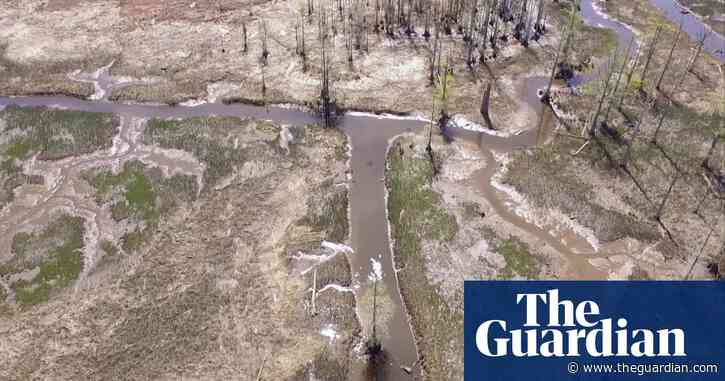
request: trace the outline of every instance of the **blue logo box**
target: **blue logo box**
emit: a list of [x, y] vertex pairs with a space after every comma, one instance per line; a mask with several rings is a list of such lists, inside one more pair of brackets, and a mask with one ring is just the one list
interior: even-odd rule
[[522, 380], [679, 380], [725, 380], [725, 306], [725, 282], [684, 281], [465, 281], [464, 297], [465, 381]]

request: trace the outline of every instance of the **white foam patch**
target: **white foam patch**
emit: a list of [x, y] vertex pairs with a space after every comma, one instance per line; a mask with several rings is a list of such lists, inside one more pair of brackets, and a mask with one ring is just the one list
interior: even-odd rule
[[328, 284], [318, 291], [316, 292], [320, 293], [330, 289], [340, 292], [353, 292], [355, 291], [351, 288], [342, 286], [335, 284]]
[[377, 114], [373, 113], [352, 111], [350, 112], [346, 112], [345, 115], [360, 117], [365, 117], [378, 119], [401, 120], [408, 120], [426, 122], [430, 122], [430, 119], [417, 115], [397, 115], [386, 113]]
[[327, 241], [323, 241], [321, 244], [322, 247], [329, 249], [335, 252], [336, 253], [342, 252], [351, 254], [355, 251], [350, 247], [346, 245], [342, 244], [334, 243]]
[[371, 258], [372, 272], [369, 274], [368, 279], [373, 282], [377, 281], [382, 280], [383, 275], [382, 266], [380, 262], [373, 258]]
[[328, 338], [331, 344], [334, 343], [335, 340], [339, 338], [339, 335], [336, 330], [334, 325], [333, 324], [329, 324], [323, 328], [320, 332], [321, 335]]
[[521, 134], [524, 131], [516, 130], [511, 132], [507, 132], [495, 130], [492, 130], [469, 120], [462, 115], [456, 114], [451, 119], [451, 127], [464, 129], [470, 131], [481, 132], [490, 135], [504, 138], [513, 136]]
[[186, 101], [179, 104], [180, 106], [187, 107], [194, 107], [202, 105], [207, 103], [207, 101], [202, 99], [191, 99]]

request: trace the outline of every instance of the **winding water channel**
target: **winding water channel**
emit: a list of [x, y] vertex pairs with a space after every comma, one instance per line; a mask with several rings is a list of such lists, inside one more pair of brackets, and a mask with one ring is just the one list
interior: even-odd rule
[[[351, 206], [350, 222], [352, 247], [355, 251], [352, 262], [353, 272], [359, 274], [371, 273], [371, 258], [379, 259], [382, 265], [383, 279], [388, 290], [392, 290], [393, 314], [388, 326], [388, 334], [382, 338], [382, 343], [388, 354], [388, 365], [381, 371], [385, 374], [377, 379], [389, 380], [408, 379], [401, 366], [413, 367], [413, 377], [418, 373], [416, 348], [405, 308], [400, 296], [390, 246], [385, 197], [384, 177], [386, 152], [390, 140], [401, 133], [423, 130], [428, 124], [421, 120], [354, 114], [347, 114], [340, 118], [339, 126], [350, 138], [352, 147], [350, 200]], [[180, 106], [119, 104], [106, 101], [104, 96], [112, 85], [96, 75], [94, 83], [100, 100], [84, 100], [59, 96], [13, 97], [0, 97], [0, 108], [8, 105], [57, 107], [82, 111], [117, 113], [124, 121], [145, 118], [184, 118], [214, 115], [261, 119], [297, 126], [320, 122], [316, 116], [297, 110], [271, 107], [267, 108], [248, 105], [226, 105], [219, 103], [209, 103], [191, 107]], [[532, 121], [532, 128], [518, 135], [504, 137], [458, 129], [451, 131], [454, 137], [475, 141], [485, 155], [487, 166], [474, 175], [473, 184], [484, 196], [503, 219], [563, 254], [578, 269], [576, 277], [592, 279], [606, 277], [588, 262], [592, 249], [585, 239], [571, 232], [554, 235], [548, 230], [532, 224], [512, 211], [506, 203], [505, 196], [490, 183], [498, 167], [492, 153], [509, 153], [536, 143], [535, 121]], [[605, 17], [591, 0], [583, 0], [581, 4], [582, 16], [587, 24], [616, 30], [620, 46], [627, 46], [634, 33], [623, 24]], [[535, 96], [537, 90], [545, 85], [545, 79], [534, 77], [522, 81], [519, 91], [521, 107], [533, 112], [537, 117], [548, 112]], [[725, 60], [725, 54], [716, 52], [724, 47], [722, 36], [714, 34], [706, 44], [706, 49], [721, 60]], [[686, 31], [694, 38], [706, 27], [698, 18], [690, 17], [683, 24]], [[68, 200], [50, 195], [46, 199], [48, 208], [68, 202], [81, 209], [87, 206], [80, 200]], [[656, 6], [679, 10], [673, 1], [651, 0]], [[62, 183], [71, 176], [62, 176], [55, 188], [72, 187], [77, 184]], [[679, 23], [680, 11], [665, 13], [674, 22]], [[357, 291], [359, 295], [369, 284], [361, 282], [362, 289]], [[97, 215], [93, 218], [109, 218]]]

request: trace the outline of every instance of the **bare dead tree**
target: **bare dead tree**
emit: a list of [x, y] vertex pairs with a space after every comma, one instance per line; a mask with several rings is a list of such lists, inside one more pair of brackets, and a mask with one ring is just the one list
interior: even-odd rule
[[261, 91], [263, 99], [264, 104], [266, 105], [266, 85], [265, 72], [265, 68], [264, 64], [261, 68], [261, 76], [262, 80], [261, 87]]
[[372, 331], [372, 333], [373, 341], [377, 341], [376, 329], [377, 327], [376, 321], [377, 305], [377, 275], [374, 282], [373, 304]]
[[479, 57], [480, 62], [485, 62], [485, 51], [487, 47], [488, 39], [488, 34], [489, 26], [491, 22], [491, 16], [495, 9], [497, 4], [497, 0], [486, 0], [486, 3], [484, 9], [483, 24], [481, 30], [482, 30], [479, 38], [480, 42], [480, 52], [479, 50], [480, 59]]
[[429, 81], [431, 85], [435, 84], [436, 71], [440, 72], [440, 51], [442, 50], [440, 36], [440, 29], [436, 27], [435, 34], [433, 45], [431, 51], [429, 71]]
[[302, 59], [303, 63], [303, 71], [307, 71], [307, 53], [306, 48], [305, 29], [304, 22], [300, 22], [300, 26], [301, 30], [300, 39], [301, 42], [300, 47], [300, 55]]
[[661, 91], [661, 83], [668, 69], [672, 59], [674, 51], [679, 40], [682, 30], [682, 20], [677, 31], [676, 36], [669, 53], [665, 64], [661, 74], [655, 87], [656, 89]]
[[243, 53], [245, 53], [246, 54], [248, 50], [247, 38], [247, 34], [246, 23], [242, 23], [242, 27], [243, 43]]
[[540, 0], [538, 1], [537, 12], [536, 21], [535, 25], [535, 29], [538, 34], [543, 34], [546, 28], [544, 22], [544, 16], [545, 12], [544, 5], [544, 0]]
[[483, 118], [487, 125], [490, 129], [494, 129], [492, 123], [489, 112], [490, 108], [490, 98], [492, 85], [491, 82], [488, 82], [482, 96], [481, 104], [480, 108], [480, 112]]
[[[613, 56], [610, 61], [606, 66], [608, 73], [606, 80], [599, 99], [597, 108], [592, 118], [592, 122], [590, 126], [588, 131], [590, 137], [594, 138], [598, 127], [598, 120], [604, 103], [607, 98], [611, 80], [615, 71], [613, 68], [613, 63], [616, 62], [617, 57], [619, 49], [616, 49], [613, 54]], [[607, 153], [605, 148], [605, 153]]]
[[657, 45], [661, 36], [663, 29], [662, 25], [658, 25], [655, 31], [652, 39], [650, 43], [650, 47], [648, 52], [646, 61], [643, 70], [641, 77], [642, 79], [642, 89], [644, 89], [646, 80], [646, 76], [653, 56], [655, 54]]
[[494, 20], [492, 36], [489, 40], [490, 44], [491, 42], [492, 55], [495, 59], [497, 57], [498, 51], [497, 43], [498, 39], [499, 27], [500, 22], [498, 21], [502, 18], [498, 17], [494, 17]]
[[467, 26], [464, 33], [464, 37], [463, 37], [466, 49], [466, 63], [469, 69], [473, 69], [476, 59], [473, 54], [474, 50], [476, 47], [475, 39], [473, 37], [473, 31], [475, 26], [476, 14], [475, 10], [478, 5], [478, 0], [472, 0], [472, 2], [470, 5], [471, 8], [468, 12], [468, 19]]
[[[634, 35], [631, 39], [624, 56], [622, 65], [618, 73], [614, 88], [612, 91], [612, 98], [616, 97], [617, 91], [618, 91], [620, 82], [626, 66], [629, 61], [630, 57], [630, 52], [635, 40]], [[608, 107], [605, 113], [604, 120], [607, 121], [611, 110], [614, 103], [614, 98], [609, 101]]]
[[450, 94], [450, 83], [452, 76], [452, 70], [449, 65], [449, 58], [447, 58], [443, 66], [443, 72], [437, 76], [438, 81], [437, 85], [438, 97], [440, 105], [440, 116], [438, 120], [438, 124], [441, 131], [445, 131], [448, 125], [450, 118], [448, 111], [448, 102]]
[[434, 126], [434, 121], [436, 117], [436, 109], [435, 96], [433, 99], [430, 124], [429, 123], [428, 139], [426, 147], [426, 151], [432, 170], [431, 182], [437, 177], [438, 173], [438, 167], [436, 164], [434, 152], [432, 148], [432, 134]]
[[354, 38], [353, 21], [353, 17], [352, 10], [349, 4], [347, 4], [347, 10], [346, 14], [343, 18], [342, 22], [343, 26], [343, 32], [345, 43], [346, 52], [348, 64], [352, 66], [353, 62]]
[[331, 128], [334, 124], [333, 118], [335, 111], [335, 101], [331, 91], [331, 62], [330, 53], [328, 50], [329, 28], [329, 17], [324, 7], [321, 7], [319, 18], [319, 25], [318, 29], [321, 48], [321, 88], [320, 92], [321, 114], [326, 128]]
[[657, 144], [657, 140], [659, 132], [660, 132], [661, 128], [665, 121], [668, 116], [668, 109], [662, 110], [662, 114], [659, 120], [651, 141], [652, 144]]
[[267, 65], [269, 53], [268, 49], [267, 40], [267, 32], [266, 21], [263, 20], [261, 24], [262, 32], [262, 46], [261, 61], [263, 66]]
[[618, 103], [617, 108], [621, 110], [625, 97], [626, 97], [632, 81], [633, 75], [638, 65], [640, 56], [640, 49], [638, 48], [634, 55], [634, 59], [632, 63], [628, 72], [626, 82]]
[[686, 70], [691, 72], [704, 46], [706, 40], [712, 33], [712, 29], [707, 29], [701, 33], [695, 53], [689, 63]]
[[692, 56], [688, 61], [683, 73], [680, 78], [677, 84], [673, 90], [673, 93], [677, 91], [682, 85], [687, 76], [688, 73], [692, 73], [692, 69], [696, 61], [702, 50], [705, 41], [712, 32], [712, 30], [708, 29], [701, 33], [695, 51]]
[[559, 45], [557, 49], [548, 84], [546, 89], [542, 97], [541, 101], [548, 104], [550, 101], [551, 90], [561, 55], [568, 45], [571, 38], [574, 32], [575, 18], [575, 12], [572, 10], [570, 13], [568, 26], [566, 30], [567, 32], [566, 37], [560, 40]]
[[[424, 31], [423, 36], [426, 41], [428, 41], [431, 35], [430, 32], [430, 24], [432, 11], [432, 7], [428, 7], [425, 12], [424, 15]], [[419, 4], [421, 3], [423, 2], [419, 2]]]

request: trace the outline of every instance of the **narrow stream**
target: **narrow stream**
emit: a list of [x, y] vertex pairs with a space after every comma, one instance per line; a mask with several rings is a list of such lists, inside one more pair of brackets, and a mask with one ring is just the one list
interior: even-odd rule
[[[396, 118], [382, 118], [347, 114], [340, 119], [340, 128], [350, 137], [352, 148], [352, 182], [350, 192], [351, 214], [351, 240], [355, 252], [352, 263], [353, 272], [364, 276], [371, 272], [371, 259], [379, 260], [382, 265], [384, 285], [390, 291], [394, 309], [387, 334], [381, 341], [389, 356], [388, 365], [379, 379], [392, 380], [409, 379], [401, 370], [400, 366], [413, 366], [414, 377], [418, 373], [416, 349], [404, 305], [401, 300], [390, 249], [385, 198], [384, 177], [386, 153], [389, 140], [399, 134], [424, 128], [426, 122]], [[117, 113], [123, 118], [184, 118], [214, 115], [267, 120], [298, 126], [320, 122], [316, 116], [298, 110], [244, 105], [228, 105], [209, 103], [192, 107], [157, 105], [136, 105], [84, 100], [59, 96], [38, 96], [34, 97], [0, 97], [0, 108], [9, 105], [28, 106], [47, 106], [91, 112], [104, 112]], [[582, 252], [591, 249], [583, 238], [565, 234], [566, 244], [562, 242], [563, 236], [556, 236], [516, 215], [505, 203], [505, 197], [491, 185], [491, 179], [498, 169], [492, 152], [504, 154], [534, 145], [538, 139], [534, 123], [531, 129], [521, 134], [505, 138], [463, 130], [453, 130], [453, 135], [460, 138], [476, 140], [490, 165], [476, 173], [474, 183], [502, 218], [565, 255], [578, 269], [577, 276], [581, 278], [602, 278], [602, 274], [588, 262]], [[627, 46], [634, 33], [622, 24], [605, 17], [595, 6], [592, 0], [582, 0], [581, 5], [583, 18], [587, 24], [616, 30], [620, 46]], [[522, 105], [538, 117], [553, 118], [535, 97], [535, 91], [545, 85], [545, 79], [535, 77], [524, 80], [519, 91]], [[651, 0], [653, 4], [665, 10], [667, 17], [678, 24], [682, 15], [673, 1]], [[682, 26], [694, 39], [707, 27], [697, 17], [688, 16]], [[713, 34], [706, 44], [706, 49], [724, 62], [723, 37]], [[105, 99], [106, 91], [100, 87], [109, 86], [96, 76], [98, 95], [95, 99]], [[544, 136], [552, 123], [544, 121]], [[370, 287], [364, 281], [362, 287]]]
[[[382, 329], [384, 336], [380, 339], [387, 356], [387, 365], [378, 370], [377, 380], [397, 380], [403, 376], [401, 366], [412, 367], [417, 359], [417, 353], [406, 311], [400, 295], [390, 247], [384, 179], [388, 142], [397, 135], [419, 129], [425, 125], [421, 121], [388, 119], [345, 115], [342, 119], [340, 126], [350, 137], [352, 148], [351, 170], [353, 175], [350, 192], [351, 208], [351, 242], [355, 252], [351, 263], [353, 272], [361, 275], [361, 288], [357, 291], [359, 296], [373, 285], [365, 281], [372, 270], [371, 257], [382, 264], [383, 281], [392, 301], [392, 316]], [[419, 371], [414, 367], [414, 374]]]
[[676, 24], [682, 23], [682, 29], [695, 41], [699, 41], [703, 33], [712, 32], [705, 41], [703, 48], [722, 63], [725, 63], [725, 37], [714, 31], [710, 26], [706, 24], [697, 16], [690, 12], [675, 0], [649, 0], [652, 4], [665, 14], [667, 18]]

